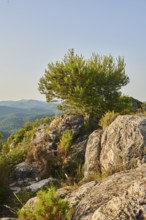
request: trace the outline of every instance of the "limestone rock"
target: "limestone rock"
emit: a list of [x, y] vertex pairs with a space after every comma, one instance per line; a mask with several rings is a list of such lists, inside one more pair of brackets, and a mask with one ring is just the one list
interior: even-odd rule
[[146, 215], [146, 165], [143, 165], [136, 169], [133, 169], [112, 175], [99, 184], [97, 184], [87, 192], [85, 196], [81, 200], [76, 207], [73, 215], [71, 220], [114, 220], [140, 219], [141, 220], [145, 219]]
[[100, 130], [96, 130], [91, 134], [90, 135], [87, 143], [85, 156], [84, 173], [84, 179], [88, 179], [92, 173], [96, 172], [100, 172], [100, 165], [99, 160], [100, 162], [101, 143], [101, 139], [102, 131]]
[[36, 192], [45, 188], [46, 186], [51, 185], [58, 185], [59, 187], [60, 183], [59, 180], [58, 180], [54, 178], [50, 177], [51, 178], [41, 180], [30, 185], [25, 188], [27, 190], [31, 191], [32, 192]]
[[106, 129], [105, 130], [102, 136], [101, 143], [102, 148], [100, 158], [100, 163], [102, 170], [102, 171], [114, 169], [120, 169], [120, 167], [128, 168], [128, 169], [136, 167], [138, 167], [140, 164], [145, 163], [146, 159], [146, 117], [134, 116], [130, 116], [126, 115], [128, 116], [118, 116], [112, 124]]
[[81, 199], [85, 197], [86, 195], [87, 194], [98, 184], [97, 181], [92, 181], [87, 183], [86, 183], [81, 186], [75, 190], [70, 193], [68, 193], [65, 197], [66, 200], [69, 201], [69, 202], [72, 207], [74, 207], [79, 203]]

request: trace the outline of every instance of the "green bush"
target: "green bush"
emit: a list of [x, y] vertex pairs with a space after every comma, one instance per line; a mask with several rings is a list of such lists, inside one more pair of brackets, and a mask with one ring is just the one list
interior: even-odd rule
[[68, 202], [58, 197], [58, 196], [55, 189], [52, 187], [50, 188], [49, 188], [47, 192], [43, 191], [40, 191], [37, 195], [38, 200], [35, 203], [33, 209], [30, 207], [29, 206], [24, 209], [19, 210], [18, 214], [21, 219], [28, 220], [70, 220], [71, 210]]
[[99, 123], [99, 125], [103, 127], [104, 128], [108, 127], [117, 117], [119, 114], [120, 113], [116, 113], [113, 111], [110, 112], [111, 111], [106, 112], [105, 114], [101, 119]]
[[74, 131], [72, 130], [65, 130], [62, 135], [60, 139], [59, 145], [58, 149], [64, 152], [65, 154], [66, 155], [67, 155], [69, 151], [73, 141]]

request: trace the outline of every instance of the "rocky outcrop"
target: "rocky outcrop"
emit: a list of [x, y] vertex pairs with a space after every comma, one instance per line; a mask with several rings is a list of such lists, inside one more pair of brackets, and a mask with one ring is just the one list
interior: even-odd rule
[[146, 165], [143, 165], [138, 168], [115, 174], [111, 176], [106, 179], [101, 183], [97, 184], [87, 192], [85, 196], [83, 197], [75, 208], [75, 211], [71, 219], [72, 220], [112, 220], [116, 219], [117, 220], [137, 219], [144, 220], [146, 217]]
[[112, 173], [123, 170], [128, 169], [135, 168], [142, 164], [146, 162], [146, 117], [138, 116], [127, 115], [123, 116], [119, 116], [112, 122], [110, 126], [106, 128], [103, 132], [99, 130], [94, 131], [89, 137], [86, 148], [85, 158], [84, 171], [84, 178], [87, 179], [95, 172], [102, 173], [108, 172], [112, 174]]
[[[73, 131], [74, 139], [77, 138], [80, 133], [80, 132], [84, 126], [84, 120], [83, 116], [79, 115], [66, 115], [61, 117], [57, 117], [49, 124], [44, 123], [37, 128], [35, 133], [32, 138], [26, 161], [24, 163], [20, 164], [17, 165], [15, 171], [17, 179], [22, 179], [22, 180], [27, 178], [31, 175], [32, 178], [36, 179], [36, 177], [39, 178], [45, 178], [51, 176], [57, 176], [59, 168], [60, 170], [62, 161], [57, 148], [61, 136], [65, 130], [71, 130]], [[84, 154], [85, 150], [85, 146], [80, 152], [82, 151], [83, 152], [79, 155]], [[72, 159], [72, 155], [70, 158]], [[37, 172], [37, 175], [33, 175], [36, 174]]]
[[[70, 170], [70, 166], [68, 162], [72, 162], [72, 168], [75, 169], [74, 159], [78, 161], [84, 161], [84, 153], [85, 155], [84, 174], [84, 178], [82, 182], [82, 185], [75, 189], [76, 186], [68, 186], [57, 190], [58, 195], [62, 198], [68, 200], [74, 211], [71, 220], [140, 220], [144, 220], [146, 217], [146, 140], [146, 117], [134, 116], [118, 116], [112, 124], [103, 131], [99, 130], [94, 131], [89, 137], [85, 136], [76, 140], [70, 150], [70, 154], [66, 156], [67, 166], [64, 161], [62, 168], [65, 170]], [[75, 136], [78, 137], [80, 130], [83, 125], [79, 119], [76, 118], [76, 123], [74, 124], [70, 122], [71, 118], [67, 118], [62, 119], [55, 124], [49, 125], [48, 129], [52, 129], [48, 131], [49, 136], [45, 136], [45, 142], [43, 134], [38, 137], [40, 138], [34, 137], [32, 140], [32, 146], [33, 152], [31, 152], [33, 160], [37, 162], [37, 153], [43, 152], [42, 156], [47, 162], [46, 170], [48, 171], [50, 164], [57, 163], [57, 155], [55, 155], [57, 148], [52, 148], [65, 129], [76, 129]], [[97, 172], [101, 173], [102, 180], [98, 181], [97, 179], [87, 183], [83, 182], [89, 180], [92, 175]], [[111, 174], [117, 171], [121, 171], [106, 178], [103, 177], [103, 173]], [[36, 198], [29, 201], [28, 203], [33, 207], [36, 200]], [[78, 125], [79, 120], [82, 125]], [[53, 170], [54, 172], [54, 166], [52, 166]]]
[[115, 120], [104, 132], [101, 139], [101, 149], [102, 147], [100, 158], [100, 163], [102, 170], [102, 171], [114, 169], [122, 167], [129, 169], [132, 168], [137, 167], [141, 164], [146, 162], [146, 117], [134, 116], [118, 116]]
[[84, 171], [84, 179], [86, 179], [91, 178], [89, 177], [93, 175], [92, 174], [96, 172], [100, 172], [100, 160], [101, 144], [101, 140], [102, 130], [95, 130], [89, 137], [86, 148], [85, 158]]
[[57, 142], [59, 139], [62, 133], [66, 130], [73, 130], [74, 132], [75, 138], [79, 134], [84, 125], [84, 119], [82, 115], [67, 115], [60, 117], [56, 117], [49, 125], [47, 124], [46, 123], [39, 126], [36, 131], [32, 138], [31, 144], [33, 147], [37, 147], [37, 145], [42, 144], [46, 144], [48, 150], [56, 150], [57, 148]]

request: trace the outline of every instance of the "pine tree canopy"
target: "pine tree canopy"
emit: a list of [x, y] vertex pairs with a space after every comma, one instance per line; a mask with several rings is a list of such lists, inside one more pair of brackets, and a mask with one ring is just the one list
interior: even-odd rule
[[120, 57], [114, 59], [111, 55], [107, 56], [101, 56], [97, 54], [93, 54], [88, 60], [81, 55], [76, 55], [73, 49], [68, 51], [68, 52], [61, 61], [57, 61], [56, 63], [49, 63], [47, 68], [43, 76], [39, 82], [39, 91], [46, 96], [46, 101], [52, 101], [56, 99], [62, 99], [67, 106], [73, 108], [76, 112], [88, 115], [93, 115], [98, 119], [107, 111], [111, 111], [120, 112], [129, 105], [129, 98], [122, 95], [121, 91], [121, 87], [126, 85], [129, 81], [129, 77], [125, 73], [125, 67], [124, 58]]

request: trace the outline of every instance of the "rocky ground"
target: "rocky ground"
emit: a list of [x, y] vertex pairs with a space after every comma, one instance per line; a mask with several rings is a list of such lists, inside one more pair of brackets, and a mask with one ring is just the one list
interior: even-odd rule
[[[53, 171], [55, 167], [60, 171], [60, 167], [73, 184], [75, 180], [73, 178], [75, 174], [71, 168], [76, 166], [73, 162], [79, 161], [80, 164], [84, 164], [84, 169], [82, 181], [78, 185], [78, 187], [74, 190], [70, 186], [63, 188], [59, 188], [57, 192], [60, 197], [66, 199], [75, 208], [71, 220], [126, 220], [131, 219], [138, 220], [142, 220], [146, 219], [146, 139], [146, 117], [134, 116], [126, 115], [128, 116], [118, 116], [112, 124], [104, 130], [96, 130], [88, 136], [82, 133], [84, 126], [84, 120], [82, 116], [66, 116], [60, 119], [56, 123], [49, 125], [45, 124], [40, 126], [32, 138], [30, 145], [30, 150], [25, 161], [22, 163], [17, 165], [15, 170], [16, 176], [15, 182], [11, 188], [13, 190], [21, 190], [22, 186], [26, 189], [38, 191], [38, 190], [43, 188], [50, 181], [52, 181], [59, 186], [60, 182], [56, 177], [58, 176]], [[64, 155], [61, 149], [58, 145], [61, 135], [66, 130], [73, 130], [74, 132], [73, 142], [71, 147], [69, 153]]]

